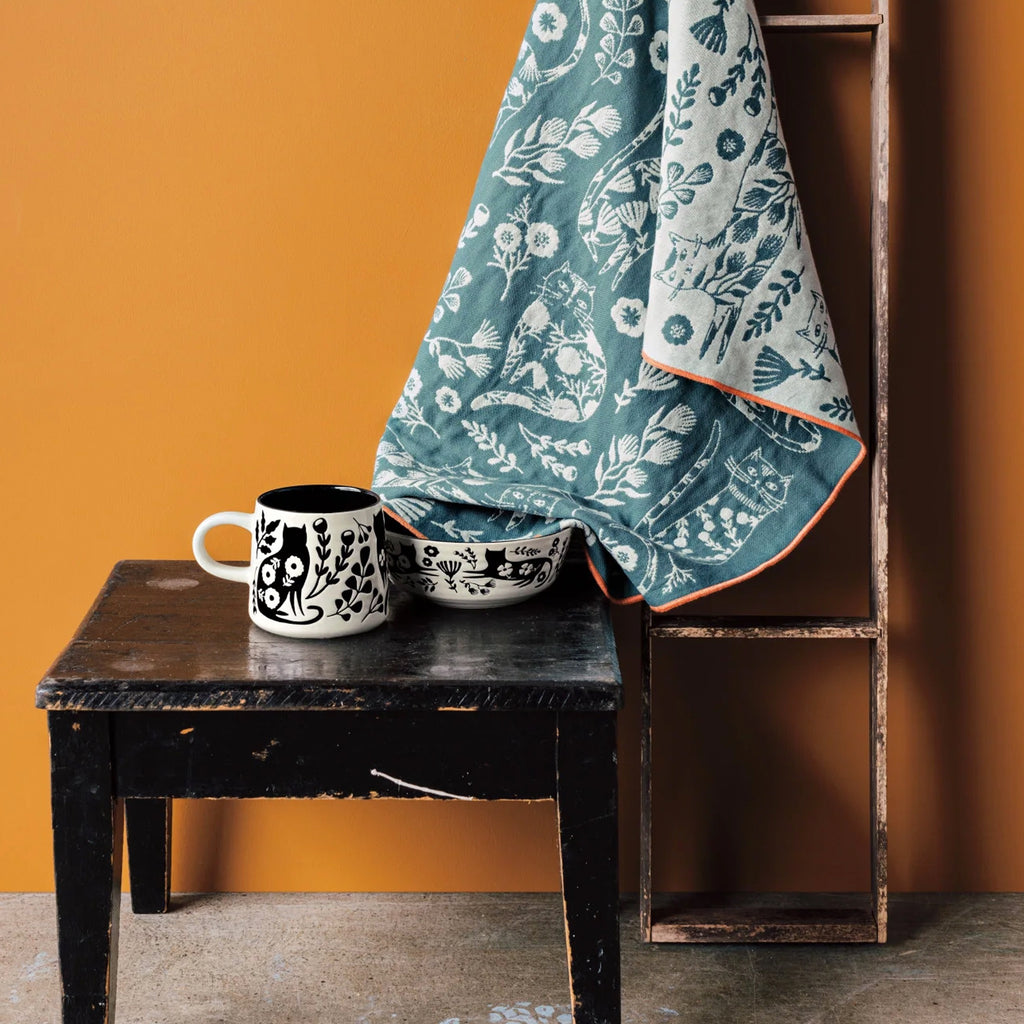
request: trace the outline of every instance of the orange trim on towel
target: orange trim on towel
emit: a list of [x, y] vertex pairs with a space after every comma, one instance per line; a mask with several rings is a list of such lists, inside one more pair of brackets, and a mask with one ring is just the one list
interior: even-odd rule
[[626, 598], [613, 598], [609, 592], [605, 581], [595, 566], [588, 548], [585, 552], [588, 566], [593, 577], [599, 588], [606, 598], [614, 604], [619, 605], [628, 605], [641, 602], [643, 599], [642, 595], [636, 595]]
[[[756, 568], [742, 575], [686, 596], [676, 601], [660, 606], [651, 606], [654, 612], [665, 612], [753, 577], [784, 558], [792, 551], [820, 519], [832, 504], [849, 477], [865, 459], [866, 449], [862, 442], [857, 457], [840, 479], [827, 499], [812, 518], [786, 548]], [[630, 605], [642, 600], [642, 596], [638, 595], [627, 598], [615, 598], [610, 595], [605, 582], [593, 564], [588, 551], [587, 556], [591, 571], [601, 590], [612, 603], [619, 605]]]
[[[837, 483], [827, 499], [812, 518], [786, 548], [756, 568], [740, 576], [701, 590], [664, 605], [651, 606], [654, 612], [664, 612], [739, 583], [758, 574], [787, 556], [816, 524], [832, 504], [849, 477], [863, 461], [866, 455], [866, 448], [862, 439], [852, 432], [836, 424], [761, 398], [701, 376], [683, 371], [658, 362], [644, 353], [641, 357], [651, 365], [666, 372], [702, 383], [808, 421], [849, 437], [858, 443], [860, 449], [857, 456]], [[645, 599], [640, 594], [627, 598], [615, 598], [610, 595], [605, 581], [595, 566], [587, 550], [587, 559], [591, 572], [604, 595], [613, 603], [619, 605], [630, 605]]]
[[425, 540], [429, 539], [424, 534], [417, 530], [410, 524], [391, 510], [384, 504], [384, 510], [387, 515], [408, 530], [415, 537]]
[[644, 361], [657, 368], [674, 375], [684, 377], [736, 395], [758, 404], [767, 406], [808, 421], [845, 435], [863, 445], [862, 439], [857, 435], [834, 423], [809, 415], [804, 412], [775, 403], [758, 396], [752, 395], [739, 389], [729, 387], [714, 380], [674, 368], [665, 364], [660, 363], [643, 353], [641, 357]]

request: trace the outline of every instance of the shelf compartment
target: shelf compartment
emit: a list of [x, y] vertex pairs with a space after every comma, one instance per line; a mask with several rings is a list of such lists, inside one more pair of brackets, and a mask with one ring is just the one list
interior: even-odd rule
[[759, 894], [659, 894], [652, 915], [650, 941], [672, 943], [769, 943], [780, 944], [803, 943], [878, 943], [879, 931], [872, 909], [870, 894], [819, 894], [763, 893]]

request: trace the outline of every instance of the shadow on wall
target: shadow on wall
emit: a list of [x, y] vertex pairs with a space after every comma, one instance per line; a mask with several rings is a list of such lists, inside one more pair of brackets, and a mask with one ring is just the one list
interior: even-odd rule
[[[956, 890], [978, 883], [967, 836], [977, 835], [968, 765], [972, 759], [965, 730], [969, 717], [964, 636], [967, 571], [962, 529], [964, 500], [961, 468], [968, 458], [956, 428], [965, 421], [958, 389], [952, 303], [955, 287], [953, 224], [943, 212], [951, 209], [950, 153], [955, 144], [950, 127], [952, 27], [955, 15], [953, 0], [933, 0], [928, 4], [900, 0], [896, 13], [899, 42], [894, 61], [894, 141], [898, 149], [898, 178], [894, 180], [900, 203], [893, 254], [896, 270], [893, 303], [892, 523], [899, 585], [891, 646], [902, 713], [894, 722], [894, 741], [902, 753], [895, 782], [901, 831], [890, 838], [902, 870], [893, 883], [907, 889]], [[895, 729], [915, 735], [913, 752]], [[927, 501], [927, 514], [921, 514], [921, 497]]]

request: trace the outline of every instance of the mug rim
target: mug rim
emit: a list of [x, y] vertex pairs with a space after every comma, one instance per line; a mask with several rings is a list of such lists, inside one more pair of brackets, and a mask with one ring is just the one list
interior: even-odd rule
[[321, 515], [344, 514], [370, 510], [382, 505], [382, 496], [371, 490], [352, 485], [322, 484], [302, 484], [270, 489], [260, 494], [256, 500], [257, 506], [278, 512], [296, 515]]

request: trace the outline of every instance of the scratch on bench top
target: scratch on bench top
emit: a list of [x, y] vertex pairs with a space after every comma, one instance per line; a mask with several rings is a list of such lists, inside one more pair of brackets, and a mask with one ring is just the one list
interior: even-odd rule
[[396, 784], [401, 788], [406, 788], [427, 794], [452, 799], [470, 801], [474, 798], [464, 795], [458, 795], [443, 791], [417, 785], [397, 778], [373, 768], [370, 773], [372, 776], [384, 778]]

